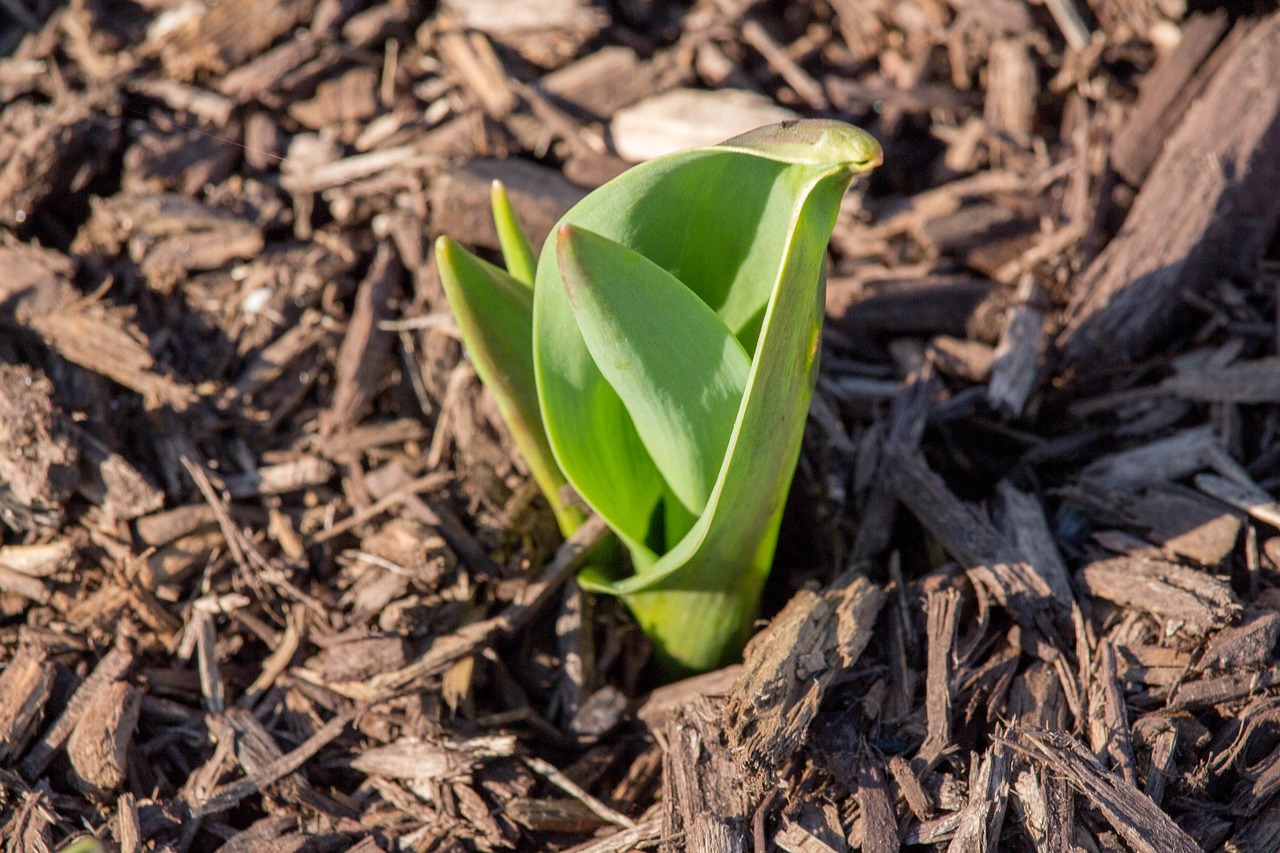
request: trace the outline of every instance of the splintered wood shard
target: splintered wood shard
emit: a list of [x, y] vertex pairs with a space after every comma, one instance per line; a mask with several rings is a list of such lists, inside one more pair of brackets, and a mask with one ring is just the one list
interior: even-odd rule
[[1182, 290], [1202, 291], [1218, 278], [1245, 273], [1257, 261], [1280, 216], [1280, 108], [1280, 14], [1273, 14], [1258, 24], [1224, 62], [1163, 149], [1116, 238], [1084, 272], [1061, 343], [1065, 362], [1085, 369], [1139, 359], [1168, 334], [1181, 313]]

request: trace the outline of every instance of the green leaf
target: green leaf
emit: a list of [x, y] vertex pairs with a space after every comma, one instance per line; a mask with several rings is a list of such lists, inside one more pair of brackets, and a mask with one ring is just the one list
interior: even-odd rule
[[568, 224], [560, 229], [557, 245], [560, 272], [582, 337], [596, 366], [620, 397], [654, 463], [680, 501], [694, 515], [702, 512], [718, 475], [743, 396], [751, 358], [723, 322], [697, 295], [664, 269], [619, 243]]
[[533, 287], [537, 263], [532, 246], [512, 206], [504, 184], [495, 178], [491, 187], [491, 207], [500, 245], [507, 271], [513, 278], [531, 288]]
[[436, 242], [436, 256], [443, 287], [479, 377], [490, 390], [531, 473], [551, 505], [563, 534], [568, 536], [583, 522], [585, 513], [562, 497], [568, 483], [555, 461], [547, 440], [538, 404], [532, 357], [532, 323], [533, 293], [530, 287], [493, 265], [479, 259], [445, 236]]
[[[596, 571], [581, 578], [585, 587], [623, 595], [671, 671], [709, 668], [735, 654], [747, 635], [772, 558], [783, 507], [798, 453], [816, 372], [823, 307], [825, 247], [851, 176], [879, 162], [879, 147], [862, 131], [834, 122], [804, 123], [756, 131], [718, 147], [678, 153], [638, 166], [586, 198], [562, 220], [629, 249], [665, 271], [717, 316], [750, 356], [750, 369], [726, 449], [704, 508], [693, 522], [660, 523], [664, 541], [653, 541], [654, 518], [670, 515], [672, 491], [686, 499], [647, 428], [632, 418], [637, 388], [625, 390], [614, 369], [595, 356], [611, 349], [595, 345], [569, 298], [550, 239], [540, 261], [535, 287], [534, 360], [540, 402], [553, 451], [566, 476], [630, 547], [635, 575], [621, 580]], [[654, 396], [685, 401], [668, 418], [695, 417], [687, 401], [696, 382], [672, 377], [671, 366], [652, 371], [651, 379], [675, 383]], [[619, 487], [616, 473], [629, 466], [648, 476], [634, 492]], [[664, 347], [684, 346], [691, 327], [673, 326]], [[594, 278], [607, 273], [606, 261], [590, 277], [592, 291], [615, 288]], [[644, 344], [643, 357], [660, 359], [657, 342]], [[645, 442], [617, 439], [645, 434]]]

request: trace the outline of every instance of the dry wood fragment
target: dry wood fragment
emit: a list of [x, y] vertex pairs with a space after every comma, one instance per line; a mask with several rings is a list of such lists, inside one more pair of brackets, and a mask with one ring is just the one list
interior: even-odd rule
[[821, 112], [829, 108], [821, 85], [815, 80], [789, 56], [784, 47], [776, 42], [764, 27], [752, 18], [743, 21], [741, 28], [742, 39], [759, 52], [778, 75], [782, 77], [811, 109]]
[[897, 501], [892, 489], [883, 473], [890, 463], [890, 449], [898, 447], [915, 448], [920, 444], [928, 416], [939, 390], [938, 380], [927, 367], [904, 385], [895, 397], [891, 408], [887, 434], [869, 431], [868, 436], [874, 444], [864, 447], [858, 457], [858, 465], [870, 482], [869, 491], [864, 499], [852, 555], [855, 560], [865, 560], [880, 554], [889, 547]]
[[1195, 663], [1194, 669], [1198, 672], [1245, 671], [1262, 668], [1270, 659], [1280, 635], [1280, 613], [1269, 610], [1246, 610], [1246, 614], [1239, 624], [1227, 627], [1214, 634]]
[[1113, 142], [1110, 154], [1113, 166], [1118, 174], [1132, 185], [1141, 185], [1166, 140], [1184, 116], [1187, 109], [1208, 82], [1209, 74], [1205, 73], [1206, 61], [1228, 29], [1228, 18], [1221, 9], [1215, 12], [1193, 14], [1184, 22], [1177, 46], [1161, 58], [1141, 82], [1138, 99]]
[[1144, 793], [1157, 805], [1161, 804], [1168, 781], [1175, 775], [1175, 754], [1178, 744], [1178, 731], [1175, 725], [1167, 725], [1159, 731], [1151, 748], [1151, 753]]
[[870, 853], [894, 853], [900, 849], [897, 824], [882, 765], [865, 748], [861, 753], [858, 765], [856, 798], [860, 809], [863, 839], [861, 849]]
[[259, 53], [282, 35], [293, 29], [307, 13], [308, 4], [299, 0], [277, 0], [261, 4], [253, 0], [220, 0], [208, 9], [181, 10], [165, 27], [152, 29], [146, 48], [146, 52], [159, 54], [170, 76], [180, 80], [190, 80], [203, 71], [223, 72], [238, 66]]
[[1068, 784], [1087, 799], [1137, 853], [1195, 853], [1200, 849], [1170, 818], [1134, 787], [1115, 774], [1107, 772], [1070, 734], [1041, 732], [1019, 729], [1012, 734], [1012, 743], [1036, 763], [1065, 778]]
[[27, 527], [33, 524], [57, 524], [64, 503], [80, 480], [77, 464], [79, 453], [70, 430], [53, 403], [53, 384], [26, 366], [0, 364], [0, 449], [0, 481], [3, 485], [3, 514], [11, 525]]
[[1174, 485], [1161, 485], [1148, 490], [1133, 504], [1133, 513], [1138, 523], [1146, 528], [1146, 538], [1176, 554], [1186, 557], [1206, 566], [1218, 566], [1235, 547], [1242, 524], [1237, 514], [1201, 497], [1191, 490]]
[[401, 636], [393, 634], [383, 634], [353, 639], [326, 646], [309, 666], [314, 672], [319, 684], [352, 680], [365, 680], [377, 674], [392, 671], [403, 667], [406, 661], [405, 643]]
[[636, 712], [637, 718], [654, 730], [665, 728], [677, 711], [682, 707], [703, 698], [712, 698], [728, 694], [741, 673], [741, 665], [736, 664], [657, 687], [642, 701]]
[[597, 817], [605, 822], [625, 828], [633, 828], [636, 823], [591, 795], [548, 762], [533, 756], [526, 756], [522, 759], [528, 767], [568, 794]]
[[995, 520], [1000, 531], [1014, 543], [1049, 586], [1056, 601], [1068, 608], [1073, 600], [1069, 572], [1061, 555], [1040, 501], [1033, 495], [1022, 491], [1006, 478], [996, 485], [996, 493], [999, 500]]
[[1028, 47], [1021, 38], [1003, 38], [992, 44], [989, 50], [987, 73], [988, 77], [984, 115], [986, 122], [996, 129], [1017, 134], [1028, 134], [1032, 129], [1038, 91], [1036, 72]]
[[16, 594], [31, 601], [46, 605], [49, 601], [51, 596], [49, 588], [39, 579], [33, 578], [0, 565], [0, 591]]
[[959, 821], [947, 849], [949, 853], [965, 853], [969, 851], [991, 851], [999, 849], [999, 841], [1008, 799], [1012, 754], [1008, 747], [998, 741], [970, 766], [969, 800], [959, 815]]
[[1111, 643], [1103, 642], [1089, 686], [1088, 734], [1093, 752], [1101, 758], [1107, 756], [1113, 769], [1119, 769], [1128, 783], [1137, 784], [1136, 770], [1127, 711], [1118, 681], [1115, 650]]
[[34, 643], [24, 643], [0, 671], [0, 764], [7, 766], [23, 751], [42, 720], [45, 705], [51, 693], [54, 682], [54, 668], [44, 647]]
[[1207, 402], [1262, 403], [1280, 403], [1280, 357], [1265, 357], [1257, 359], [1239, 361], [1226, 366], [1207, 365], [1179, 371], [1161, 382], [1160, 389], [1186, 399]]
[[1066, 363], [1113, 366], [1140, 356], [1167, 333], [1178, 313], [1181, 290], [1198, 291], [1208, 280], [1244, 273], [1256, 262], [1280, 215], [1280, 70], [1280, 14], [1273, 14], [1259, 23], [1232, 51], [1168, 142], [1133, 205], [1121, 232], [1086, 270], [1071, 307], [1071, 319], [1061, 339]]
[[859, 658], [869, 639], [884, 598], [883, 590], [865, 578], [846, 574], [822, 594], [799, 591], [769, 626], [748, 645], [743, 672], [725, 704], [725, 721], [736, 759], [744, 769], [743, 782], [757, 789], [798, 750], [827, 688]]
[[76, 178], [87, 179], [102, 165], [93, 155], [95, 150], [110, 150], [118, 131], [118, 122], [109, 118], [106, 112], [118, 96], [109, 89], [103, 89], [93, 95], [73, 95], [65, 92], [51, 104], [38, 106], [25, 101], [16, 102], [5, 109], [0, 127], [6, 131], [0, 140], [0, 223], [8, 229], [21, 229], [43, 204], [68, 191]]
[[1135, 491], [1146, 486], [1182, 479], [1207, 466], [1208, 453], [1217, 442], [1211, 427], [1206, 425], [1188, 429], [1170, 436], [1136, 447], [1098, 457], [1081, 470], [1080, 477], [1108, 488], [1120, 491]]
[[948, 335], [937, 335], [930, 341], [928, 349], [928, 358], [933, 362], [940, 373], [974, 383], [980, 383], [988, 380], [995, 355], [993, 347], [983, 343], [958, 338]]
[[114, 829], [115, 838], [120, 848], [120, 853], [142, 853], [142, 842], [136, 797], [130, 792], [125, 792], [120, 795], [117, 801], [116, 822]]
[[355, 423], [372, 400], [385, 369], [385, 361], [390, 351], [392, 335], [381, 328], [381, 322], [391, 317], [403, 270], [395, 251], [388, 243], [380, 243], [368, 272], [358, 290], [355, 304], [337, 358], [334, 394], [324, 422], [324, 433], [331, 434], [342, 431]]
[[940, 477], [929, 469], [919, 452], [895, 452], [890, 460], [889, 479], [897, 496], [938, 539], [946, 550], [986, 585], [1021, 624], [1034, 628], [1046, 617], [1062, 616], [1062, 607], [1053, 596], [1053, 590], [1035, 566], [1030, 565], [1014, 545], [998, 533], [988, 520], [949, 491]]
[[482, 33], [451, 30], [437, 34], [435, 44], [447, 73], [455, 77], [490, 118], [502, 120], [516, 107], [516, 97], [507, 81], [506, 74], [491, 44]]
[[827, 282], [826, 315], [833, 326], [853, 336], [874, 335], [964, 335], [967, 319], [982, 301], [998, 287], [992, 281], [961, 276], [927, 276], [918, 278], [866, 281], [834, 277]]
[[663, 787], [664, 818], [663, 829], [664, 843], [659, 850], [715, 850], [727, 853], [745, 853], [750, 847], [748, 823], [750, 804], [747, 783], [723, 737], [716, 712], [704, 703], [696, 703], [682, 709], [670, 725], [667, 732], [668, 752], [664, 762]]
[[563, 102], [591, 119], [605, 120], [624, 107], [687, 81], [691, 69], [669, 53], [660, 53], [643, 62], [632, 48], [611, 44], [541, 78], [539, 88], [556, 102]]
[[1276, 501], [1264, 490], [1246, 476], [1231, 479], [1208, 473], [1197, 475], [1194, 481], [1197, 488], [1216, 499], [1236, 508], [1259, 520], [1276, 527], [1280, 527], [1280, 501]]
[[925, 740], [919, 751], [919, 758], [925, 766], [931, 766], [952, 746], [951, 723], [952, 697], [952, 663], [959, 620], [959, 592], [953, 588], [930, 593], [926, 599], [927, 629], [926, 716], [927, 728]]
[[199, 817], [216, 813], [233, 807], [245, 798], [299, 769], [321, 749], [341, 734], [356, 717], [359, 709], [354, 709], [340, 714], [329, 721], [295, 749], [265, 764], [247, 778], [221, 786], [208, 796], [190, 804], [192, 816]]
[[288, 115], [305, 126], [316, 130], [348, 126], [367, 121], [374, 117], [380, 109], [377, 95], [379, 82], [378, 73], [372, 68], [362, 66], [354, 68], [333, 78], [318, 83], [313, 98], [292, 102], [288, 108]]
[[8, 273], [0, 287], [4, 313], [39, 335], [50, 348], [72, 363], [106, 376], [141, 394], [152, 404], [167, 404], [181, 411], [195, 399], [194, 391], [160, 370], [146, 347], [146, 337], [133, 321], [129, 310], [105, 307], [101, 302], [84, 299], [72, 283], [75, 268], [70, 258], [60, 253], [30, 245], [0, 245], [0, 263]]
[[335, 472], [335, 467], [326, 460], [313, 456], [304, 456], [292, 461], [263, 467], [224, 478], [223, 485], [232, 499], [277, 495], [321, 485], [331, 479]]
[[568, 799], [518, 798], [505, 805], [504, 813], [525, 828], [534, 832], [551, 832], [586, 835], [610, 824], [578, 800]]
[[72, 734], [82, 716], [94, 705], [99, 694], [108, 689], [125, 675], [134, 663], [134, 655], [129, 640], [121, 639], [99, 662], [93, 671], [78, 688], [62, 713], [27, 754], [21, 765], [22, 772], [29, 780], [38, 777], [47, 767], [58, 750]]
[[653, 847], [661, 836], [662, 828], [662, 819], [657, 816], [645, 818], [637, 823], [633, 828], [621, 830], [615, 833], [567, 849], [564, 853], [630, 853], [635, 850]]
[[548, 167], [521, 160], [477, 160], [445, 173], [433, 182], [430, 198], [433, 212], [432, 227], [437, 233], [465, 234], [478, 245], [488, 248], [498, 248], [497, 232], [493, 223], [490, 202], [490, 191], [493, 181], [501, 180], [507, 189], [512, 205], [536, 248], [540, 247], [556, 222], [585, 195], [585, 191], [571, 184], [557, 171]]
[[988, 398], [995, 409], [1009, 416], [1018, 416], [1022, 414], [1029, 398], [1035, 389], [1044, 334], [1045, 313], [1042, 305], [1048, 297], [1030, 274], [1024, 276], [1017, 293], [1017, 302], [1007, 313], [1003, 332], [992, 362]]
[[1280, 685], [1280, 667], [1271, 666], [1261, 671], [1248, 671], [1181, 683], [1170, 698], [1168, 708], [1175, 709], [1205, 707], [1238, 700], [1257, 691], [1264, 690]]
[[218, 849], [218, 853], [255, 853], [264, 849], [270, 849], [275, 853], [273, 843], [286, 833], [296, 828], [298, 823], [297, 818], [291, 815], [271, 815], [259, 819], [249, 826], [237, 832]]
[[594, 516], [562, 545], [555, 558], [538, 581], [527, 584], [513, 602], [496, 616], [467, 625], [451, 634], [436, 637], [423, 654], [401, 669], [377, 675], [367, 682], [330, 683], [327, 688], [364, 701], [378, 701], [398, 695], [409, 686], [443, 672], [456, 661], [499, 639], [515, 632], [538, 613], [579, 566], [589, 550], [605, 535], [605, 524]]
[[[243, 710], [234, 708], [210, 718], [210, 730], [220, 742], [225, 739], [233, 742], [236, 760], [247, 775], [258, 774], [282, 758], [283, 753], [270, 733], [253, 715]], [[355, 817], [352, 810], [314, 789], [300, 772], [291, 772], [272, 784], [274, 795], [282, 795], [287, 802], [296, 801], [323, 813], [341, 817]]]
[[908, 761], [903, 756], [893, 756], [889, 761], [888, 767], [899, 792], [905, 800], [913, 815], [921, 821], [932, 818], [935, 810], [933, 801]]
[[1200, 636], [1227, 623], [1239, 613], [1240, 605], [1228, 583], [1209, 574], [1154, 557], [1136, 558], [1119, 557], [1091, 562], [1080, 570], [1079, 579], [1084, 590], [1090, 595], [1148, 613], [1160, 619], [1168, 632], [1182, 630], [1193, 636]]
[[91, 793], [102, 797], [115, 791], [124, 783], [128, 770], [128, 756], [141, 708], [141, 693], [135, 686], [116, 680], [97, 692], [83, 711], [67, 742], [66, 749], [78, 783]]

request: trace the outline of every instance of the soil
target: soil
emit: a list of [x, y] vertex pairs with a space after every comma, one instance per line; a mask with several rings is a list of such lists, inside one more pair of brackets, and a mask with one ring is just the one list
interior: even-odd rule
[[[6, 850], [235, 851], [786, 850], [1274, 851], [1280, 848], [1280, 239], [1280, 15], [1269, 4], [1120, 0], [695, 0], [390, 0], [3, 0], [0, 4], [0, 745], [0, 838]], [[620, 602], [577, 589], [577, 559], [603, 531], [595, 520], [565, 543], [463, 350], [435, 271], [432, 242], [441, 233], [494, 258], [488, 186], [501, 177], [538, 243], [573, 202], [635, 162], [792, 116], [838, 118], [868, 128], [884, 145], [886, 163], [848, 193], [830, 247], [822, 369], [759, 630], [740, 664], [670, 685], [656, 679], [644, 639]]]

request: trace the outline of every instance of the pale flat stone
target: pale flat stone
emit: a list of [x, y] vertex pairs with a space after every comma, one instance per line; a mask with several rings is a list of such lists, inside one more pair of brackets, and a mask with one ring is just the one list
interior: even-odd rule
[[639, 162], [684, 149], [717, 144], [727, 139], [758, 127], [798, 117], [795, 113], [754, 92], [739, 90], [714, 90], [674, 89], [639, 102], [616, 113], [611, 124], [612, 141], [619, 155], [633, 162]]

